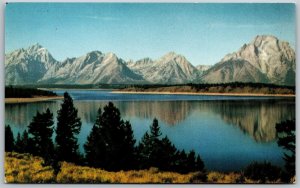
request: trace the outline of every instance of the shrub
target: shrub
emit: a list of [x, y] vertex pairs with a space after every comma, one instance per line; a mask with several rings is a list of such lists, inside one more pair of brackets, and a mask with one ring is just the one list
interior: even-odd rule
[[281, 174], [281, 170], [279, 167], [273, 166], [271, 163], [267, 162], [261, 163], [254, 162], [247, 166], [244, 171], [244, 176], [253, 180], [257, 180], [259, 184], [260, 183], [264, 183], [268, 181], [274, 181], [279, 179]]

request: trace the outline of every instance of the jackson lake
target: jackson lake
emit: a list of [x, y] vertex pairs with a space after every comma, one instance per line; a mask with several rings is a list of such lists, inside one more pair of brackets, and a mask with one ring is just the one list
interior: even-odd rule
[[[277, 146], [275, 124], [285, 120], [295, 118], [295, 97], [267, 97], [223, 96], [179, 95], [129, 94], [113, 93], [109, 90], [67, 90], [74, 100], [74, 105], [78, 110], [78, 114], [82, 122], [82, 126], [81, 131], [78, 137], [81, 152], [83, 152], [83, 146], [92, 127], [96, 119], [97, 111], [99, 107], [103, 108], [111, 100], [120, 111], [121, 115], [124, 120], [129, 120], [132, 126], [137, 143], [139, 142], [144, 133], [148, 130], [154, 118], [158, 119], [163, 135], [167, 135], [177, 148], [187, 151], [193, 150], [201, 156], [205, 164], [206, 169], [210, 170], [229, 171], [238, 171], [254, 161], [262, 162], [268, 161], [275, 165], [283, 167], [284, 165], [283, 154], [284, 150]], [[5, 104], [5, 124], [11, 125], [15, 136], [20, 132], [24, 131], [31, 121], [37, 110], [41, 112], [48, 108], [53, 112], [55, 121], [56, 121], [57, 110], [60, 108], [61, 100], [49, 101], [29, 103]], [[66, 90], [54, 90], [58, 95], [62, 95]]]

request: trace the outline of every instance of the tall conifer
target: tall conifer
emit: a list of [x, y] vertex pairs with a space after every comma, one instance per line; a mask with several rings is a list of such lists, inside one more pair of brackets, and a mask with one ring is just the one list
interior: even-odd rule
[[57, 147], [56, 150], [57, 157], [59, 161], [78, 162], [79, 162], [80, 158], [80, 155], [78, 150], [79, 146], [77, 142], [79, 140], [75, 137], [80, 133], [81, 125], [81, 121], [79, 117], [78, 116], [78, 110], [74, 107], [73, 100], [70, 95], [66, 92], [64, 94], [64, 99], [60, 109], [59, 109], [57, 113], [57, 118], [56, 137], [55, 139]]

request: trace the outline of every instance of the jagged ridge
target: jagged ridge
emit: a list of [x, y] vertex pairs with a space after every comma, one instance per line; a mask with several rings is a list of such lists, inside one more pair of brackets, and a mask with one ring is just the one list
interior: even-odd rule
[[149, 58], [142, 59], [135, 62], [131, 60], [127, 62], [112, 53], [103, 53], [99, 51], [94, 51], [77, 58], [68, 58], [61, 62], [54, 59], [47, 49], [38, 44], [36, 44], [26, 49], [20, 49], [5, 55], [5, 84], [7, 85], [47, 83], [52, 84], [93, 84], [104, 83], [108, 84], [117, 83], [135, 84], [156, 83], [168, 84], [197, 83], [216, 83], [241, 82], [252, 82], [271, 83], [285, 85], [295, 85], [295, 74], [296, 64], [294, 51], [287, 42], [281, 41], [273, 36], [263, 35], [255, 37], [253, 41], [248, 44], [244, 44], [238, 51], [227, 55], [219, 62], [212, 66], [207, 66], [201, 65], [194, 67], [185, 57], [174, 52], [170, 52], [157, 60], [153, 60]]

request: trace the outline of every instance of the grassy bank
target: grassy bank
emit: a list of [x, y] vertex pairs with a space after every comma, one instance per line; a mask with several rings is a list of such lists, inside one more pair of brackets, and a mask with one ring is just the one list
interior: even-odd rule
[[[228, 173], [214, 172], [207, 172], [207, 179], [204, 173], [200, 172], [193, 172], [186, 174], [181, 174], [173, 172], [162, 172], [156, 168], [152, 168], [145, 170], [136, 170], [113, 172], [109, 172], [101, 169], [79, 166], [70, 163], [64, 162], [61, 163], [61, 170], [56, 176], [51, 166], [43, 166], [43, 158], [33, 156], [29, 154], [21, 154], [13, 152], [5, 152], [5, 182], [8, 183], [262, 183], [256, 179], [256, 181], [245, 177], [242, 172], [232, 172]], [[266, 183], [281, 183], [280, 179], [272, 181], [266, 181]]]
[[60, 100], [64, 98], [61, 96], [52, 96], [54, 97], [47, 96], [43, 96], [45, 97], [41, 97], [25, 98], [5, 98], [5, 102], [6, 104], [21, 103], [27, 103], [36, 102], [54, 100]]
[[199, 172], [195, 172], [186, 174], [182, 174], [171, 172], [162, 172], [155, 168], [151, 168], [147, 170], [137, 170], [113, 172], [109, 172], [101, 169], [79, 166], [70, 163], [64, 162], [61, 163], [61, 171], [55, 177], [54, 170], [49, 166], [43, 167], [43, 159], [39, 157], [35, 157], [29, 154], [21, 154], [13, 152], [7, 152], [5, 155], [5, 181], [8, 183], [202, 183], [198, 178], [203, 176], [203, 174]]

